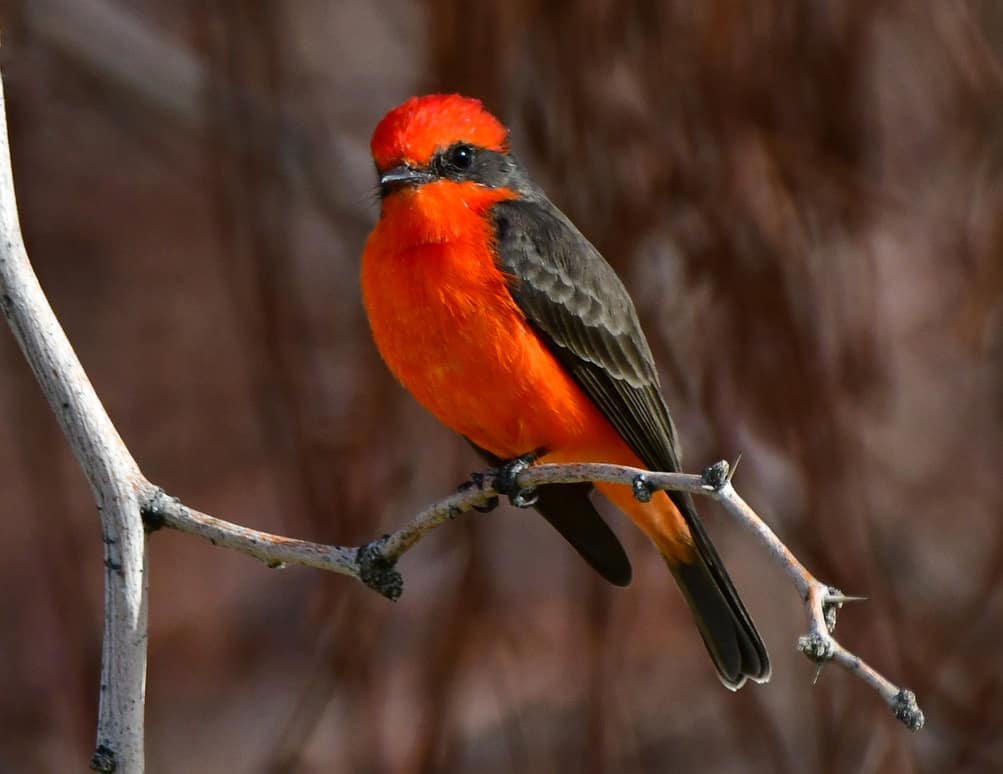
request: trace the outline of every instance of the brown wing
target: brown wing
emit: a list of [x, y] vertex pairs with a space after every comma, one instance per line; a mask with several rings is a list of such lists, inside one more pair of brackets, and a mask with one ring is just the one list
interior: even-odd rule
[[[512, 277], [509, 292], [543, 341], [649, 469], [663, 471], [680, 471], [680, 458], [675, 429], [659, 389], [659, 382], [649, 347], [641, 329], [633, 303], [618, 277], [596, 249], [558, 209], [537, 191], [530, 190], [520, 199], [500, 203], [493, 209], [499, 267]], [[696, 512], [692, 499], [687, 493], [668, 492], [690, 529], [700, 561], [671, 568], [694, 613], [706, 644], [724, 682], [732, 688], [742, 685], [746, 675], [758, 680], [767, 680], [770, 670], [767, 652]]]
[[659, 389], [659, 382], [650, 349], [643, 334], [632, 301], [612, 268], [564, 215], [546, 200], [520, 200], [497, 204], [494, 211], [500, 268], [514, 278], [510, 290], [518, 305], [552, 351], [646, 465], [653, 470], [679, 471], [680, 462], [675, 429]]

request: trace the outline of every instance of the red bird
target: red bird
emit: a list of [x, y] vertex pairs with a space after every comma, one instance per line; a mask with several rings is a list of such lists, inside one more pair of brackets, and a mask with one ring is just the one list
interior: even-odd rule
[[[374, 130], [371, 147], [379, 176], [382, 214], [369, 237], [362, 258], [361, 279], [364, 303], [376, 344], [389, 369], [424, 407], [496, 463], [529, 455], [537, 462], [606, 462], [663, 471], [680, 471], [680, 455], [674, 427], [661, 393], [653, 358], [627, 290], [597, 250], [531, 180], [508, 148], [508, 130], [477, 101], [454, 94], [412, 98], [389, 112]], [[656, 492], [648, 503], [640, 503], [627, 486], [598, 483], [594, 486], [631, 518], [661, 552], [687, 602], [722, 681], [731, 689], [770, 677], [767, 651], [686, 493]], [[590, 484], [542, 486], [534, 505], [601, 575], [618, 586], [629, 584], [631, 568], [623, 547], [589, 501]]]

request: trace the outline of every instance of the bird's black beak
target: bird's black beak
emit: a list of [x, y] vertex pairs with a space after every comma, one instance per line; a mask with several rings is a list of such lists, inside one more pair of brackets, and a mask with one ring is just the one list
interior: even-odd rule
[[390, 169], [380, 175], [380, 192], [382, 197], [401, 188], [417, 186], [431, 181], [435, 176], [424, 170], [416, 169], [402, 165]]

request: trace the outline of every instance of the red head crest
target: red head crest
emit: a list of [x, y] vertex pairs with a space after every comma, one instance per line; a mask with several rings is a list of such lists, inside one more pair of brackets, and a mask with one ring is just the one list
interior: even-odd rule
[[413, 97], [390, 111], [375, 128], [371, 143], [371, 150], [378, 169], [385, 170], [404, 162], [419, 167], [427, 165], [436, 151], [458, 142], [465, 142], [475, 146], [501, 152], [507, 152], [507, 130], [498, 120], [484, 109], [480, 101], [455, 94], [435, 94], [419, 97]]

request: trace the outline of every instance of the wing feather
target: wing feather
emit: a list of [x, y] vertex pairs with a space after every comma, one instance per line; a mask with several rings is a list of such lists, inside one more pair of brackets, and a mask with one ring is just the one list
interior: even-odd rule
[[496, 204], [495, 219], [500, 268], [513, 278], [510, 290], [518, 306], [564, 366], [598, 406], [647, 467], [657, 470], [678, 471], [680, 462], [675, 430], [662, 396], [653, 359], [629, 295], [610, 266], [569, 220], [546, 200], [522, 199]]

